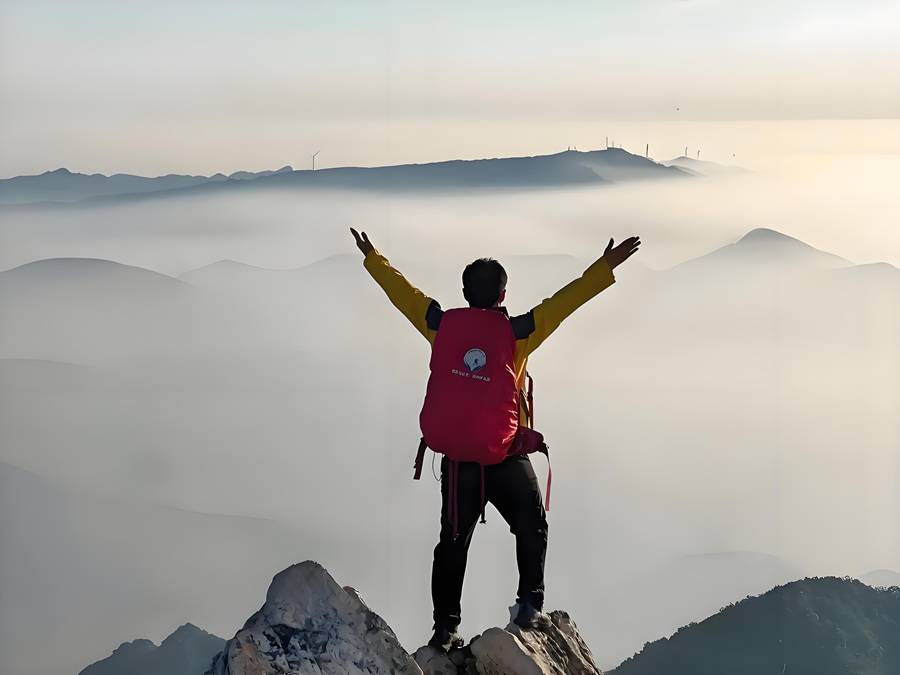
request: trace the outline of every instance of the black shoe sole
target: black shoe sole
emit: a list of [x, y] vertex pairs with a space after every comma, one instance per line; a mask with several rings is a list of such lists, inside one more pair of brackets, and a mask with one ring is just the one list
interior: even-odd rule
[[459, 638], [452, 640], [448, 643], [440, 644], [436, 644], [431, 641], [427, 644], [427, 646], [440, 651], [446, 654], [447, 653], [454, 649], [460, 649], [464, 647], [465, 643], [464, 638]]

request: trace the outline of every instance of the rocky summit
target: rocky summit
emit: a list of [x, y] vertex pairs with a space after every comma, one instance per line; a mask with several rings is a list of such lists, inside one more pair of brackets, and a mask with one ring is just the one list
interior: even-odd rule
[[272, 674], [311, 675], [411, 675], [421, 672], [414, 660], [401, 646], [393, 632], [383, 619], [369, 609], [353, 589], [343, 588], [317, 563], [308, 561], [290, 567], [275, 576], [268, 590], [265, 605], [248, 620], [214, 660], [210, 671], [211, 675], [268, 675]]
[[[425, 675], [603, 675], [595, 663], [591, 653], [568, 614], [562, 611], [550, 612], [552, 626], [544, 630], [523, 630], [511, 622], [505, 628], [493, 627], [474, 639], [464, 648], [444, 654], [430, 647], [422, 647], [415, 654], [415, 659]], [[511, 616], [516, 610], [515, 605], [511, 610]]]
[[569, 615], [561, 611], [551, 612], [552, 626], [545, 630], [523, 630], [511, 623], [505, 628], [490, 628], [465, 647], [445, 654], [424, 646], [412, 656], [405, 651], [386, 622], [366, 606], [354, 589], [340, 586], [319, 563], [308, 561], [290, 567], [276, 575], [267, 593], [265, 604], [245, 624], [214, 659], [207, 675], [570, 675], [602, 675]]

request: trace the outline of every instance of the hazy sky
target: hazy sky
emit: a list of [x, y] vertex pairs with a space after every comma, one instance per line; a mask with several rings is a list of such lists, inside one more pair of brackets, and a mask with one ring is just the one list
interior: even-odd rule
[[[900, 4], [893, 0], [815, 1], [644, 0], [632, 2], [431, 3], [395, 2], [145, 2], [1, 0], [0, 11], [0, 176], [32, 173], [63, 166], [82, 171], [209, 172], [308, 164], [310, 152], [321, 149], [320, 165], [373, 164], [554, 151], [568, 146], [601, 147], [608, 133], [635, 144], [648, 142], [664, 156], [701, 144], [710, 158], [785, 151], [784, 134], [790, 151], [814, 151], [823, 134], [801, 120], [897, 119], [900, 115]], [[855, 126], [828, 135], [826, 151], [850, 152], [860, 141]], [[882, 152], [900, 152], [900, 139], [893, 124], [890, 133], [876, 132]], [[772, 133], [770, 120], [793, 120], [789, 133]]]
[[[0, 270], [51, 257], [110, 259], [49, 261], [2, 273], [0, 351], [0, 497], [0, 591], [0, 669], [30, 675], [66, 675], [139, 635], [159, 639], [185, 620], [228, 636], [259, 606], [269, 577], [288, 563], [315, 557], [341, 582], [355, 585], [412, 649], [427, 636], [429, 563], [437, 525], [439, 493], [431, 477], [415, 484], [408, 475], [427, 368], [427, 347], [366, 276], [346, 227], [363, 227], [409, 278], [448, 307], [461, 302], [458, 272], [473, 256], [495, 255], [509, 265], [511, 311], [525, 311], [600, 256], [608, 236], [642, 235], [646, 246], [603, 296], [575, 314], [530, 363], [539, 385], [540, 424], [554, 444], [554, 502], [547, 578], [553, 606], [570, 610], [606, 667], [649, 640], [778, 581], [786, 564], [798, 574], [860, 574], [874, 568], [900, 569], [899, 429], [896, 412], [900, 403], [900, 270], [886, 266], [808, 272], [803, 257], [770, 267], [780, 247], [688, 273], [666, 269], [767, 226], [859, 263], [900, 262], [900, 3], [896, 0], [525, 2], [400, 2], [0, 0], [0, 177], [55, 169], [149, 174], [308, 166], [311, 152], [322, 150], [318, 166], [369, 165], [602, 148], [606, 138], [662, 160], [684, 152], [765, 170], [723, 178], [570, 190], [424, 195], [246, 191], [62, 208], [0, 209]], [[491, 511], [473, 550], [467, 582], [465, 631], [504, 621], [515, 551], [507, 526]], [[232, 263], [206, 268], [180, 281], [149, 272], [179, 273], [223, 259], [299, 271], [269, 272]], [[697, 554], [743, 553], [697, 564]]]

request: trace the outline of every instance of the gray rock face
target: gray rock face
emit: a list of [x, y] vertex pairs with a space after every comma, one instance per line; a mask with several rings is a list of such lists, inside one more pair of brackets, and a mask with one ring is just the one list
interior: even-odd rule
[[504, 629], [490, 628], [479, 638], [471, 643], [471, 652], [475, 659], [478, 675], [603, 675], [594, 661], [590, 650], [581, 637], [574, 623], [565, 611], [550, 612], [552, 626], [545, 630], [524, 630], [512, 623]]
[[[465, 658], [459, 659], [455, 662], [449, 658], [447, 654], [428, 646], [424, 646], [417, 650], [414, 655], [415, 660], [422, 670], [424, 675], [456, 675], [467, 672], [465, 666]], [[464, 650], [457, 650], [461, 652]]]
[[[468, 646], [445, 655], [429, 647], [422, 647], [415, 654], [415, 658], [425, 675], [603, 675], [595, 663], [591, 653], [568, 614], [561, 611], [550, 612], [552, 626], [545, 630], [523, 630], [511, 622], [505, 629], [494, 627], [473, 639]], [[515, 606], [510, 613], [515, 613]]]
[[210, 673], [217, 675], [421, 675], [421, 671], [412, 658], [400, 645], [390, 627], [365, 605], [353, 589], [340, 587], [321, 565], [308, 561], [290, 567], [276, 575], [268, 591], [265, 604], [226, 645], [223, 651], [215, 658]]
[[276, 575], [267, 593], [266, 602], [226, 644], [206, 675], [602, 675], [574, 623], [564, 611], [551, 612], [552, 626], [545, 630], [524, 630], [511, 623], [504, 629], [491, 627], [465, 647], [446, 654], [424, 646], [411, 656], [405, 651], [388, 625], [365, 605], [354, 589], [341, 586], [317, 563], [309, 561], [292, 566]]

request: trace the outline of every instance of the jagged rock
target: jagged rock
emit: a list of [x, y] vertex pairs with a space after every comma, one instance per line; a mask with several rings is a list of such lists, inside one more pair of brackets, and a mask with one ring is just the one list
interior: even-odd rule
[[214, 660], [209, 675], [421, 675], [421, 670], [410, 655], [402, 648], [390, 627], [364, 604], [354, 589], [340, 587], [324, 568], [311, 560], [290, 567], [275, 576], [268, 590], [265, 605], [254, 614]]
[[470, 644], [479, 675], [603, 675], [595, 663], [590, 650], [581, 637], [574, 623], [565, 611], [550, 612], [552, 626], [545, 630], [523, 630], [511, 622], [505, 629], [491, 628]]
[[424, 675], [459, 675], [459, 670], [457, 664], [452, 661], [448, 655], [432, 647], [424, 646], [417, 650], [414, 655], [414, 659], [421, 669]]
[[293, 566], [276, 575], [268, 590], [265, 604], [225, 646], [206, 675], [602, 675], [569, 615], [560, 611], [550, 613], [552, 625], [546, 630], [523, 630], [511, 622], [505, 629], [491, 628], [464, 647], [444, 654], [430, 647], [421, 647], [412, 657], [403, 649], [388, 624], [368, 608], [353, 587], [341, 588], [319, 564], [308, 561]]
[[[491, 628], [473, 639], [469, 645], [462, 649], [453, 649], [448, 656], [430, 647], [423, 647], [416, 651], [415, 658], [425, 675], [603, 675], [595, 663], [591, 653], [568, 614], [561, 611], [550, 612], [552, 626], [545, 630], [523, 630], [510, 621], [505, 629]], [[512, 616], [516, 613], [517, 605], [511, 608]]]

